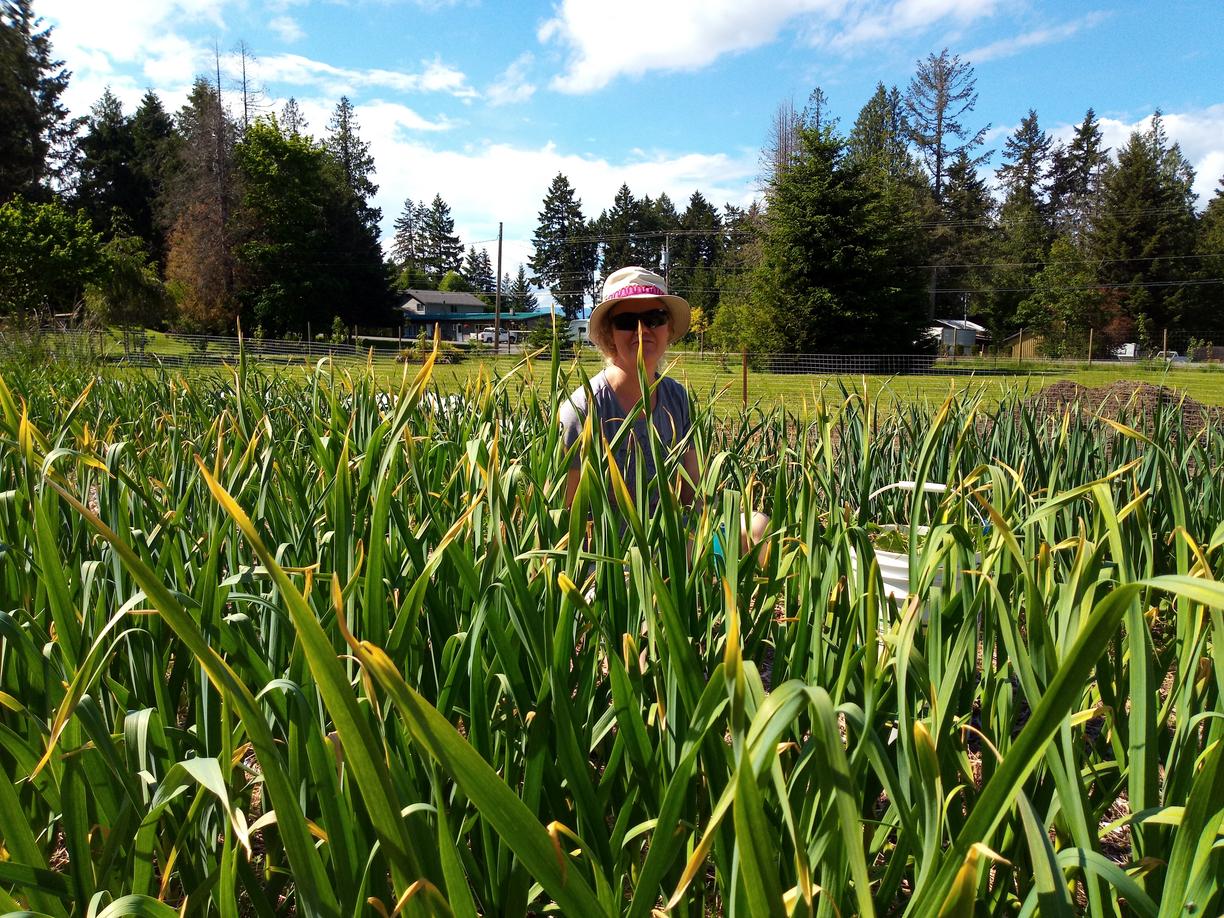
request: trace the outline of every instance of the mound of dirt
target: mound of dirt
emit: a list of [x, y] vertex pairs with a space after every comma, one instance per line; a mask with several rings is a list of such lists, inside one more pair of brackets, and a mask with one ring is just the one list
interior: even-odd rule
[[1068, 380], [1058, 380], [1026, 399], [1026, 404], [1051, 415], [1060, 415], [1070, 409], [1077, 409], [1117, 420], [1147, 423], [1162, 411], [1180, 411], [1188, 433], [1197, 434], [1210, 421], [1216, 424], [1224, 423], [1224, 409], [1203, 404], [1174, 387], [1155, 386], [1148, 383], [1120, 380], [1106, 386], [1095, 388], [1087, 387]]

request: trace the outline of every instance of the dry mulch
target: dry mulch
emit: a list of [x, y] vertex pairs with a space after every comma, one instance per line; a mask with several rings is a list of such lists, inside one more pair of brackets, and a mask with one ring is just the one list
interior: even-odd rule
[[1150, 421], [1163, 410], [1178, 410], [1184, 419], [1187, 431], [1192, 434], [1198, 433], [1209, 423], [1216, 425], [1224, 424], [1224, 409], [1207, 405], [1190, 397], [1175, 387], [1156, 386], [1148, 383], [1120, 380], [1104, 387], [1092, 388], [1067, 380], [1058, 380], [1026, 399], [1025, 404], [1037, 408], [1050, 415], [1060, 415], [1069, 410], [1079, 410], [1113, 419]]

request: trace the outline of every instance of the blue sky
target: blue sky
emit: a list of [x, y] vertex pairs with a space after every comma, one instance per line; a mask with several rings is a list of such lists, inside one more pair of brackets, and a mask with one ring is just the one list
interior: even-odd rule
[[54, 50], [74, 73], [68, 102], [80, 114], [109, 86], [132, 109], [146, 88], [156, 89], [172, 111], [180, 105], [194, 75], [213, 71], [215, 46], [229, 78], [238, 73], [232, 51], [243, 40], [255, 55], [254, 82], [266, 90], [266, 111], [278, 112], [289, 95], [299, 100], [313, 132], [320, 135], [340, 94], [351, 97], [376, 160], [380, 204], [387, 229], [407, 197], [429, 199], [438, 192], [450, 203], [464, 243], [486, 244], [505, 222], [507, 271], [526, 257], [542, 195], [558, 170], [570, 176], [589, 216], [606, 207], [623, 181], [638, 195], [668, 193], [680, 208], [696, 188], [717, 203], [748, 203], [757, 193], [759, 152], [777, 104], [792, 98], [800, 108], [813, 87], [821, 85], [846, 130], [878, 81], [905, 89], [918, 59], [946, 47], [974, 64], [980, 98], [970, 126], [991, 125], [990, 146], [997, 148], [1031, 107], [1046, 129], [1062, 137], [1094, 106], [1111, 147], [1117, 147], [1158, 108], [1196, 170], [1202, 207], [1224, 173], [1224, 0], [1061, 2], [1043, 0], [566, 0], [556, 3], [424, 0], [171, 0], [35, 0], [35, 11], [54, 27]]

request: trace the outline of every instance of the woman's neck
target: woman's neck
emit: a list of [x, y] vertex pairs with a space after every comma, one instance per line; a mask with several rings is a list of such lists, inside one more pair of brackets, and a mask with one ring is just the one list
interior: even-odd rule
[[[605, 378], [620, 402], [628, 410], [641, 399], [642, 394], [639, 377], [635, 367], [633, 372], [628, 371], [616, 364], [612, 364], [604, 371]], [[646, 366], [646, 379], [653, 381], [656, 375], [656, 368], [652, 366]]]

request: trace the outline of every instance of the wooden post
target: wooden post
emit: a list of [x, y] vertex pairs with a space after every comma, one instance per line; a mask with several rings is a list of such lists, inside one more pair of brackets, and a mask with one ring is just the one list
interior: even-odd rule
[[1094, 330], [1090, 327], [1089, 331], [1088, 348], [1087, 360], [1090, 365], [1092, 363], [1093, 355], [1093, 336]]
[[503, 222], [499, 220], [497, 265], [496, 270], [497, 274], [495, 292], [495, 313], [493, 343], [493, 354], [495, 358], [499, 352], [500, 342], [502, 283], [502, 255], [503, 233]]
[[1022, 326], [1019, 330], [1018, 345], [1018, 359], [1019, 363], [1023, 363], [1023, 347], [1024, 343], [1023, 334], [1024, 330]]
[[742, 350], [742, 402], [745, 408], [748, 404], [748, 357], [746, 348]]
[[1166, 360], [1168, 356], [1168, 342], [1167, 344], [1168, 333], [1167, 328], [1164, 328], [1162, 336], [1162, 355]]

